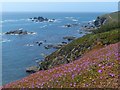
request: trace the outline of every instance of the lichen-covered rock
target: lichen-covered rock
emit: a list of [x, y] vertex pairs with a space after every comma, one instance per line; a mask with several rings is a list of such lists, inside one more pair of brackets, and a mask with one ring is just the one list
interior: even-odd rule
[[30, 73], [34, 73], [38, 71], [39, 71], [39, 67], [35, 66], [31, 66], [31, 67], [26, 68], [26, 72]]

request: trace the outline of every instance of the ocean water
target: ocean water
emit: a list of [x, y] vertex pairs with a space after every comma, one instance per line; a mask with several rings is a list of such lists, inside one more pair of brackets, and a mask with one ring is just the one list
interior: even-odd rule
[[[44, 59], [44, 58], [43, 54], [48, 55], [56, 50], [57, 49], [49, 49], [47, 50], [43, 47], [46, 45], [50, 44], [54, 44], [54, 45], [62, 42], [63, 41], [67, 41], [62, 38], [65, 36], [70, 36], [81, 37], [87, 33], [89, 33], [85, 31], [80, 29], [81, 25], [82, 25], [90, 21], [91, 21], [95, 20], [97, 16], [104, 14], [105, 13], [43, 13], [41, 12], [37, 13], [33, 12], [25, 13], [19, 12], [21, 13], [11, 12], [9, 12], [3, 13], [2, 18], [2, 19], [0, 22], [2, 25], [2, 31], [0, 34], [1, 37], [2, 35], [2, 39], [0, 39], [0, 45], [2, 42], [2, 83], [3, 85], [13, 81], [18, 80], [24, 77], [29, 75], [29, 74], [25, 72], [25, 71], [27, 67], [37, 65], [36, 60], [38, 59], [39, 61]], [[23, 28], [23, 30], [27, 30], [29, 32], [33, 31], [34, 32], [37, 34], [29, 35], [5, 35], [4, 33], [8, 31], [20, 29], [21, 28]], [[46, 18], [53, 19], [55, 19], [55, 22], [46, 22], [38, 23], [30, 21], [29, 18], [37, 16], [42, 16]], [[62, 27], [66, 24], [77, 24], [75, 23], [79, 24], [79, 25], [75, 27], [68, 28]], [[34, 43], [37, 41], [43, 41], [45, 40], [47, 41], [40, 46], [39, 46]], [[80, 35], [79, 31], [82, 32]], [[28, 45], [30, 44], [31, 46]]]

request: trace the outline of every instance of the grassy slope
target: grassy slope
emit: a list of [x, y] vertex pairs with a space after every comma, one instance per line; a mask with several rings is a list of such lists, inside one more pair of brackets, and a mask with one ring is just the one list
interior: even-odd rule
[[100, 16], [103, 17], [107, 18], [108, 22], [113, 22], [118, 21], [120, 14], [120, 12], [113, 12], [115, 13], [111, 13]]
[[27, 77], [15, 82], [5, 85], [4, 88], [49, 88], [75, 88], [73, 87], [80, 88], [86, 87], [93, 88], [118, 88], [118, 69], [120, 61], [119, 62], [118, 53], [118, 42], [117, 44], [113, 44], [108, 46], [103, 47], [105, 48], [94, 49], [82, 57], [82, 58], [75, 61], [71, 63], [62, 65], [58, 67], [55, 67], [55, 68], [43, 71], [40, 71]]
[[[47, 56], [45, 61], [43, 62], [42, 63], [41, 68], [50, 70], [40, 71], [25, 78], [19, 81], [6, 85], [5, 87], [51, 87], [97, 87], [117, 87], [118, 85], [118, 70], [117, 72], [118, 66], [118, 56], [118, 44], [116, 44], [113, 43], [115, 43], [119, 42], [118, 31], [120, 29], [118, 26], [116, 29], [116, 25], [113, 29], [113, 27], [108, 28], [108, 26], [105, 26], [105, 28], [103, 27], [100, 29], [98, 30], [102, 30], [101, 32], [97, 32], [94, 34], [90, 34], [77, 39], [48, 56]], [[113, 46], [108, 44], [115, 44]], [[109, 46], [105, 47], [105, 45], [109, 45]], [[80, 57], [82, 57], [81, 59], [77, 59]], [[114, 26], [114, 25], [115, 24], [111, 25], [109, 26]], [[91, 51], [88, 53], [86, 52]], [[65, 64], [68, 63], [70, 64]], [[63, 64], [65, 65], [60, 65]], [[54, 67], [57, 66], [59, 67]], [[48, 68], [53, 68], [51, 69]], [[106, 29], [107, 27], [107, 31]]]
[[[118, 17], [118, 14], [120, 14], [120, 11], [119, 13], [117, 12], [113, 12], [115, 13], [107, 14], [100, 17], [106, 17], [108, 21], [108, 23], [102, 26], [98, 29], [93, 31], [93, 34], [91, 34], [84, 36], [81, 38], [79, 38], [75, 40], [69, 44], [65, 46], [60, 49], [59, 49], [53, 53], [49, 55], [45, 58], [45, 62], [44, 60], [40, 65], [42, 70], [43, 69], [44, 70], [52, 68], [58, 65], [67, 63], [71, 62], [76, 59], [83, 56], [85, 52], [86, 52], [94, 48], [95, 47], [97, 46], [95, 45], [101, 44], [101, 46], [106, 45], [107, 45], [118, 42], [119, 41], [118, 36], [118, 30], [120, 30], [120, 23], [119, 25], [117, 21]], [[114, 30], [117, 29], [115, 32], [108, 32]], [[112, 20], [109, 19], [112, 18]], [[115, 33], [114, 34], [114, 35], [111, 34]], [[105, 32], [107, 33], [104, 33]]]
[[40, 65], [43, 66], [42, 68], [48, 69], [58, 65], [67, 63], [71, 62], [76, 59], [83, 56], [85, 52], [89, 51], [94, 48], [98, 46], [102, 46], [107, 45], [118, 42], [119, 41], [118, 32], [119, 29], [115, 29], [117, 30], [112, 30], [109, 32], [94, 34], [90, 34], [77, 39], [72, 42], [64, 47], [63, 47], [50, 55], [46, 57], [46, 59], [47, 60], [43, 61], [44, 62]]

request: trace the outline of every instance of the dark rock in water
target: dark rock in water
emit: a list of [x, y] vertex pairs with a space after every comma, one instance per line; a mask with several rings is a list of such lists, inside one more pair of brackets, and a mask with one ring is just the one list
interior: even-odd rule
[[47, 40], [44, 40], [45, 43]]
[[68, 43], [63, 41], [62, 44], [66, 44]]
[[78, 24], [67, 24], [63, 26], [68, 27], [78, 26]]
[[24, 35], [29, 34], [33, 34], [35, 32], [30, 32], [24, 31], [20, 29], [12, 31], [10, 31], [5, 33], [5, 34], [14, 35]]
[[45, 47], [45, 49], [49, 49], [53, 47], [53, 45], [48, 45], [43, 47]]
[[53, 48], [58, 49], [59, 49], [63, 46], [65, 45], [62, 44], [57, 44], [59, 45], [54, 45]]
[[37, 19], [37, 17], [32, 18], [35, 19]]
[[35, 43], [39, 46], [44, 43], [41, 41], [36, 41]]
[[31, 67], [26, 68], [26, 72], [30, 73], [34, 73], [38, 71], [39, 71], [39, 67], [35, 66], [31, 66]]
[[77, 37], [71, 36], [65, 36], [67, 37], [63, 37], [63, 39], [67, 39], [69, 41], [73, 40]]
[[79, 32], [79, 34], [82, 34], [84, 32]]
[[72, 25], [68, 24], [69, 25], [65, 25], [65, 27], [72, 27]]
[[65, 43], [63, 44], [62, 42], [61, 44], [53, 45], [48, 45], [44, 46], [46, 50], [47, 49], [52, 49], [50, 48], [58, 49], [67, 44]]
[[42, 17], [38, 16], [40, 17], [28, 18], [32, 20], [32, 21], [39, 22], [44, 22], [45, 21], [50, 22], [54, 22], [56, 20], [54, 19], [50, 19]]

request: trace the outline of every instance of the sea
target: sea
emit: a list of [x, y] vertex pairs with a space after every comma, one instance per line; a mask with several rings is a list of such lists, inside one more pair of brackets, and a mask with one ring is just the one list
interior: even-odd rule
[[[63, 37], [68, 36], [72, 36], [77, 37], [75, 38], [81, 37], [89, 33], [90, 32], [81, 29], [81, 26], [96, 19], [96, 17], [102, 15], [106, 13], [104, 12], [67, 12], [69, 13], [65, 12], [3, 12], [2, 14], [2, 18], [0, 21], [0, 28], [2, 29], [0, 35], [3, 38], [0, 38], [0, 43], [2, 46], [2, 85], [21, 79], [29, 75], [29, 73], [26, 73], [26, 68], [28, 67], [37, 65], [37, 62], [43, 60], [44, 60], [45, 56], [48, 55], [57, 50], [57, 49], [52, 48], [50, 49], [45, 49], [44, 46], [52, 44], [55, 45], [60, 43], [64, 41], [69, 43], [68, 41], [63, 39]], [[20, 30], [18, 29], [22, 29], [29, 32], [34, 32], [33, 34], [23, 35], [6, 35], [5, 32], [17, 30]], [[55, 21], [53, 22], [34, 22], [29, 19], [30, 18], [41, 16], [49, 19], [55, 19]], [[78, 24], [77, 26], [71, 27], [65, 27], [63, 26], [67, 24]], [[44, 43], [39, 46], [34, 42], [38, 42], [37, 41], [42, 42]]]

